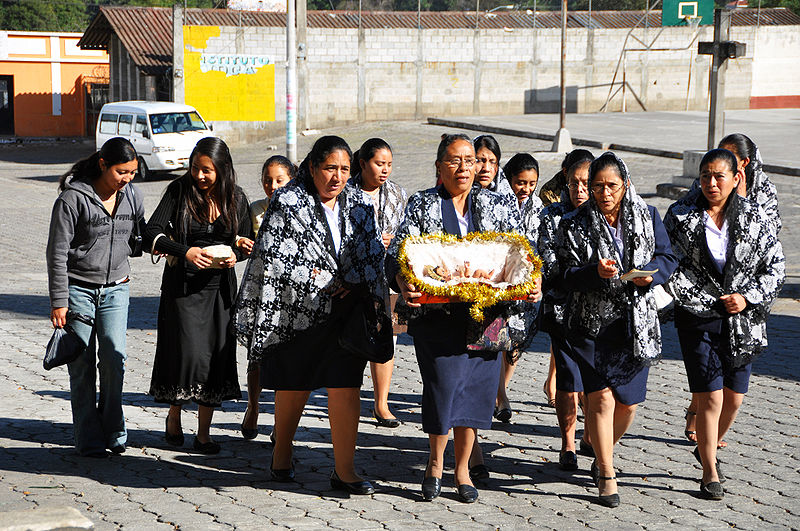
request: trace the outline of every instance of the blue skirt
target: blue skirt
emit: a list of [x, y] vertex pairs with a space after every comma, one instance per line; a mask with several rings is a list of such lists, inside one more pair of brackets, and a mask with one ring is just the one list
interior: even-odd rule
[[579, 366], [573, 357], [570, 346], [564, 337], [563, 328], [559, 326], [551, 328], [549, 334], [550, 336], [556, 371], [556, 390], [566, 392], [583, 392], [584, 390]]
[[575, 334], [567, 340], [580, 370], [584, 392], [589, 393], [609, 387], [618, 401], [627, 405], [637, 404], [645, 401], [647, 380], [650, 366], [634, 358], [632, 351], [632, 339], [626, 319], [622, 318], [601, 329], [595, 338]]
[[422, 405], [422, 429], [427, 434], [446, 435], [452, 427], [469, 427], [479, 429], [487, 429], [491, 427], [502, 363], [498, 352], [467, 350], [466, 345], [467, 319], [470, 319], [466, 304], [451, 305], [452, 313], [448, 314], [441, 310], [434, 310], [409, 323], [409, 334], [413, 336], [416, 354], [423, 384]]

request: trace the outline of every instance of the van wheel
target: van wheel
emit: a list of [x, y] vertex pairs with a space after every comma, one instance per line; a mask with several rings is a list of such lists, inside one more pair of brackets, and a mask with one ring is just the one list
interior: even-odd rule
[[142, 181], [146, 181], [150, 177], [150, 173], [146, 163], [143, 157], [138, 157], [138, 173]]

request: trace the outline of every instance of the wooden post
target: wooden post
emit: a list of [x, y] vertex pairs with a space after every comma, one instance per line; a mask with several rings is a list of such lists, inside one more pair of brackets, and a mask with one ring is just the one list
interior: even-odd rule
[[714, 16], [714, 52], [712, 56], [712, 66], [709, 79], [710, 103], [707, 150], [715, 148], [723, 137], [724, 131], [725, 87], [725, 76], [727, 69], [727, 57], [721, 53], [722, 42], [730, 40], [730, 25], [731, 11], [716, 8]]

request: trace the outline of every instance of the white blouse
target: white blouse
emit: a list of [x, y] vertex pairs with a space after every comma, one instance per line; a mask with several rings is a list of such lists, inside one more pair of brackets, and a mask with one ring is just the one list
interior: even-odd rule
[[725, 266], [729, 239], [728, 234], [728, 223], [726, 218], [721, 228], [718, 228], [707, 212], [704, 212], [704, 218], [706, 238], [708, 249], [715, 266], [721, 274]]
[[620, 216], [618, 216], [617, 221], [615, 226], [612, 226], [607, 222], [610, 234], [619, 253], [620, 258], [624, 257], [624, 252], [623, 233], [622, 228], [620, 225]]
[[332, 209], [323, 204], [322, 205], [331, 234], [333, 241], [337, 257], [339, 255], [341, 243], [341, 232], [339, 222], [339, 203], [337, 201]]
[[459, 225], [459, 230], [461, 237], [467, 236], [468, 232], [469, 222], [471, 217], [471, 213], [468, 209], [466, 213], [463, 217], [456, 209], [456, 215]]

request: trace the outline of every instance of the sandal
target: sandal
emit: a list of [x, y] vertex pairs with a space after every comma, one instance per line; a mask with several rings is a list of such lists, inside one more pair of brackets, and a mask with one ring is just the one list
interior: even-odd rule
[[546, 381], [543, 387], [543, 391], [546, 397], [548, 407], [555, 408], [556, 404], [554, 396], [551, 396], [548, 390], [547, 384]]
[[686, 423], [686, 427], [684, 431], [685, 436], [691, 443], [697, 444], [697, 439], [696, 430], [688, 430], [690, 419], [695, 420], [692, 418], [696, 416], [696, 412], [687, 409], [685, 417]]

